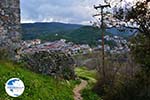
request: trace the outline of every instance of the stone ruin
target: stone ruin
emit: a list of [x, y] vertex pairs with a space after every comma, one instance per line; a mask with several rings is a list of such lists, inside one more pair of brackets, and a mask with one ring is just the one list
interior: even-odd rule
[[74, 59], [68, 54], [58, 51], [38, 51], [40, 52], [36, 52], [28, 54], [23, 54], [22, 57], [21, 56], [23, 62], [25, 62], [26, 67], [32, 71], [38, 73], [46, 75], [52, 76], [56, 78], [63, 79], [67, 79], [67, 80], [71, 79], [75, 79], [75, 71], [74, 73], [75, 64]]
[[17, 48], [17, 43], [19, 42], [20, 38], [20, 26], [21, 28], [20, 23], [20, 0], [0, 0], [0, 49], [5, 48], [11, 52], [12, 52], [13, 55], [13, 51]]

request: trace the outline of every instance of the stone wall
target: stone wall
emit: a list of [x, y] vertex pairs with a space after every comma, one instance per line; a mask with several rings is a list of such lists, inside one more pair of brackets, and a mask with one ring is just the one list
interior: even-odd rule
[[74, 67], [75, 63], [73, 57], [72, 57], [68, 54], [64, 53], [60, 51], [41, 51], [37, 52], [25, 54], [22, 54], [21, 58], [24, 63], [25, 65], [26, 63], [26, 67], [32, 71], [38, 73], [46, 75], [55, 76], [53, 77], [64, 79], [74, 79], [75, 77]]
[[8, 48], [9, 51], [15, 50], [16, 46], [17, 48], [17, 43], [19, 42], [20, 38], [20, 1], [18, 0], [0, 0], [0, 48], [4, 48], [2, 47]]

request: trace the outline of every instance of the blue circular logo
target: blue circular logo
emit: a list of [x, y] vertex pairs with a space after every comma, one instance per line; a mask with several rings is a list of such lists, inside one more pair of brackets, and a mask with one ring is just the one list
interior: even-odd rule
[[18, 97], [23, 94], [25, 87], [23, 82], [21, 82], [23, 81], [18, 78], [12, 78], [10, 79], [6, 82], [5, 89], [8, 95], [12, 97]]

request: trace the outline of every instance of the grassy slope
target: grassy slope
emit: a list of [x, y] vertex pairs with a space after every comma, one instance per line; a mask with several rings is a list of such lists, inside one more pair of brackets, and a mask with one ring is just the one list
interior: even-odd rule
[[[10, 62], [6, 62], [0, 61], [0, 100], [73, 100], [73, 94], [72, 89], [73, 89], [76, 82], [74, 81], [68, 81], [70, 82], [64, 81], [60, 81], [48, 76], [47, 76], [36, 74], [25, 69], [20, 66], [21, 65], [14, 64]], [[6, 81], [10, 78], [15, 78], [15, 77], [19, 78], [24, 81], [25, 86], [25, 90], [23, 94], [23, 95], [18, 98], [12, 98], [7, 95], [4, 88], [5, 86]]]
[[86, 88], [82, 91], [82, 96], [84, 100], [101, 100], [101, 99], [97, 94], [92, 91], [92, 88], [96, 82], [96, 71], [94, 70], [90, 70], [90, 72], [87, 68], [83, 67], [78, 67], [80, 68], [76, 68], [75, 71], [77, 75], [78, 76], [82, 79], [87, 80], [88, 84]]
[[81, 79], [88, 80], [90, 82], [91, 82], [95, 83], [96, 81], [95, 77], [96, 79], [96, 71], [94, 70], [89, 71], [88, 69], [84, 67], [79, 67], [81, 68], [76, 68], [75, 71], [78, 77], [83, 78]]

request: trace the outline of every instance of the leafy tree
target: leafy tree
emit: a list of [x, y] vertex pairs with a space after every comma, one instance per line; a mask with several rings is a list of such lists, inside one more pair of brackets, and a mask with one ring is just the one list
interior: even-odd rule
[[132, 19], [132, 22], [137, 24], [138, 25], [140, 26], [137, 29], [139, 30], [139, 34], [132, 40], [133, 45], [132, 43], [131, 49], [133, 54], [136, 59], [137, 62], [141, 64], [141, 67], [145, 69], [150, 71], [150, 19], [149, 21], [150, 17], [150, 9], [148, 5], [148, 2], [147, 1], [143, 2], [137, 2], [135, 6], [134, 5], [128, 13], [126, 17], [126, 19], [131, 21]]
[[[102, 95], [104, 100], [150, 100], [150, 54], [150, 8], [150, 2], [149, 0], [143, 1], [139, 1], [134, 4], [127, 3], [127, 1], [123, 6], [119, 6], [122, 4], [119, 4], [123, 2], [126, 0], [120, 0], [119, 3], [114, 6], [112, 11], [111, 14], [111, 19], [108, 20], [111, 22], [109, 26], [114, 27], [118, 27], [122, 29], [124, 28], [122, 27], [127, 27], [129, 28], [138, 30], [138, 34], [135, 34], [134, 38], [131, 39], [131, 43], [130, 48], [131, 46], [131, 51], [132, 55], [137, 63], [139, 63], [140, 67], [139, 71], [133, 76], [130, 78], [127, 76], [125, 76], [125, 73], [119, 73], [120, 77], [113, 82], [113, 85], [105, 84], [103, 85], [101, 81], [101, 79], [95, 88], [98, 94], [99, 92], [101, 96]], [[112, 1], [104, 0], [108, 3], [109, 3]], [[124, 75], [123, 77], [121, 76]]]
[[[134, 57], [139, 64], [141, 64], [141, 67], [147, 70], [150, 70], [150, 35], [150, 0], [146, 0], [140, 1], [139, 0], [134, 4], [127, 2], [125, 1], [127, 0], [119, 0], [119, 3], [113, 4], [112, 12], [110, 12], [112, 15], [109, 21], [112, 23], [108, 23], [113, 27], [119, 27], [121, 29], [126, 29], [122, 27], [127, 27], [133, 29], [138, 30], [138, 34], [135, 34], [135, 37], [132, 39], [131, 44], [131, 50]], [[108, 3], [112, 4], [112, 1], [114, 0], [105, 0], [106, 3]]]

